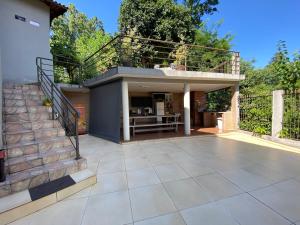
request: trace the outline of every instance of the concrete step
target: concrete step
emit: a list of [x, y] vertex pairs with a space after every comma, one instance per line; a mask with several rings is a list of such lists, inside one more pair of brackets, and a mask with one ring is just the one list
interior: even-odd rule
[[4, 112], [6, 115], [10, 115], [24, 113], [47, 113], [51, 112], [51, 108], [44, 106], [8, 106], [4, 107]]
[[16, 94], [31, 95], [43, 95], [43, 92], [41, 90], [37, 89], [36, 90], [34, 89], [8, 89], [4, 88], [3, 91], [4, 94]]
[[63, 160], [70, 159], [74, 159], [76, 154], [75, 155], [75, 150], [72, 145], [67, 147], [59, 148], [58, 148], [51, 151], [34, 153], [34, 154], [19, 156], [20, 157], [11, 158], [7, 160], [8, 168], [8, 173], [10, 174], [26, 170], [31, 169], [38, 166], [44, 165], [58, 161]]
[[4, 89], [14, 89], [29, 90], [40, 90], [39, 86], [36, 84], [12, 84], [4, 83], [3, 86]]
[[24, 131], [20, 131], [6, 132], [5, 135], [4, 133], [6, 142], [8, 145], [15, 144], [26, 144], [26, 142], [36, 141], [61, 136], [65, 136], [65, 132], [63, 128], [47, 128], [45, 129], [34, 130]]
[[72, 144], [67, 136], [58, 136], [58, 137], [36, 141], [34, 141], [23, 143], [7, 145], [6, 149], [7, 149], [8, 158], [12, 158], [21, 156], [26, 155], [28, 155], [36, 153], [41, 153], [53, 150], [53, 149], [71, 146]]
[[38, 84], [37, 83], [35, 84], [21, 84], [7, 83], [3, 83], [3, 89], [15, 89], [30, 90], [28, 89], [35, 90], [40, 90], [40, 88]]
[[42, 106], [42, 101], [40, 100], [21, 99], [6, 99], [4, 102], [4, 106], [7, 107], [13, 107], [30, 106]]
[[86, 168], [86, 159], [82, 158], [83, 159], [76, 160], [72, 159], [59, 161], [44, 165], [35, 167], [24, 171], [15, 173], [8, 175], [5, 182], [0, 183], [0, 197], [1, 197], [37, 186], [59, 178], [76, 172], [82, 170]]
[[57, 128], [61, 127], [59, 121], [57, 120], [43, 120], [43, 122], [39, 121], [27, 122], [9, 122], [5, 123], [4, 128], [4, 132], [25, 131], [29, 131], [41, 129], [50, 128]]
[[3, 94], [4, 100], [4, 101], [9, 100], [34, 100], [38, 101], [37, 100], [41, 101], [46, 98], [45, 97], [43, 94], [35, 95], [37, 94], [17, 94], [9, 93], [5, 93]]
[[9, 115], [5, 115], [4, 118], [5, 118], [5, 122], [23, 122], [36, 121], [40, 121], [47, 120], [51, 119], [51, 113], [47, 112], [41, 112], [37, 113], [21, 113]]

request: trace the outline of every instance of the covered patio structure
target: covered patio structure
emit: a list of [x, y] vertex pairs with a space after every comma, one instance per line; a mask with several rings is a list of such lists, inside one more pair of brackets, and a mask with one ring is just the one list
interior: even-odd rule
[[[239, 92], [238, 85], [240, 80], [244, 79], [244, 75], [208, 72], [188, 71], [173, 70], [169, 68], [151, 69], [128, 67], [116, 67], [109, 70], [104, 74], [86, 82], [84, 85], [90, 88], [90, 122], [89, 133], [92, 135], [118, 142], [159, 137], [165, 137], [200, 134], [206, 133], [204, 130], [197, 132], [198, 128], [210, 128], [210, 132], [216, 132], [216, 117], [222, 117], [222, 126], [218, 129], [222, 131], [235, 130], [238, 126], [238, 98]], [[231, 106], [229, 111], [225, 112], [206, 112], [207, 98], [207, 93], [213, 91], [219, 90], [226, 88], [231, 88]]]

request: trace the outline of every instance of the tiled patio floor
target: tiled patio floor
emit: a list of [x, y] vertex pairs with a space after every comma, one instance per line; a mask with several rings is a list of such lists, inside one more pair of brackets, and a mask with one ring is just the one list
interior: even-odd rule
[[61, 202], [13, 223], [15, 225], [130, 225], [265, 225], [282, 225], [295, 224], [300, 225], [300, 154], [245, 143], [213, 136], [202, 136], [128, 143], [123, 145], [116, 144], [86, 135], [80, 138], [82, 156], [87, 158], [89, 168], [97, 173], [98, 179], [97, 184]]

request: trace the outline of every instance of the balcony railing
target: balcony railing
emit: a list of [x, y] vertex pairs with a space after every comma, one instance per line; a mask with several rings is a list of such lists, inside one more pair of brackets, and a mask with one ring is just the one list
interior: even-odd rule
[[167, 67], [175, 70], [194, 71], [236, 74], [240, 74], [240, 57], [239, 52], [229, 51], [225, 49], [220, 49], [211, 47], [165, 41], [151, 39], [138, 37], [121, 36], [117, 36], [110, 41], [89, 57], [83, 62], [83, 73], [85, 78], [90, 78], [98, 75], [116, 66], [121, 66], [143, 68], [163, 68]]

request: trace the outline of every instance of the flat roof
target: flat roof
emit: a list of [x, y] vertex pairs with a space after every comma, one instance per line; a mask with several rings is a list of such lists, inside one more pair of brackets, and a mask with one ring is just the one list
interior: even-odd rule
[[85, 81], [83, 85], [87, 87], [92, 87], [100, 85], [104, 83], [110, 82], [115, 80], [124, 78], [137, 81], [142, 80], [151, 82], [155, 80], [159, 80], [168, 82], [184, 82], [188, 81], [192, 82], [211, 83], [235, 83], [245, 79], [245, 75], [234, 74], [220, 73], [209, 72], [189, 71], [174, 70], [167, 68], [154, 69], [150, 69], [130, 67], [115, 67], [103, 73], [103, 74], [89, 80]]

